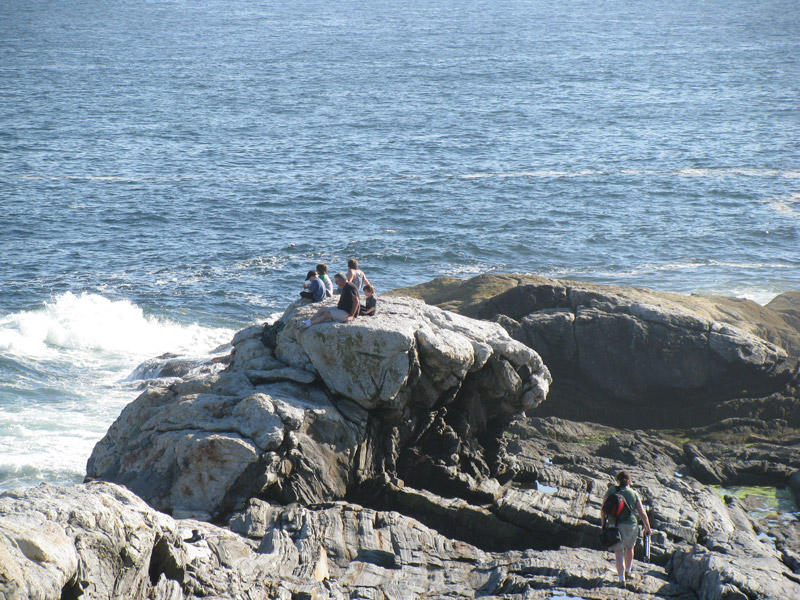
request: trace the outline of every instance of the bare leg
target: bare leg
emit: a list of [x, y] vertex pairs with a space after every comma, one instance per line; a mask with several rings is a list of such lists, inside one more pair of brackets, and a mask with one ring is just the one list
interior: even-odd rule
[[630, 575], [631, 571], [634, 552], [634, 547], [625, 548], [624, 555], [625, 573]]
[[624, 558], [626, 550], [615, 550], [616, 568], [618, 576], [620, 581], [624, 581]]
[[327, 308], [323, 308], [318, 311], [310, 320], [310, 325], [317, 324], [332, 319], [330, 313]]

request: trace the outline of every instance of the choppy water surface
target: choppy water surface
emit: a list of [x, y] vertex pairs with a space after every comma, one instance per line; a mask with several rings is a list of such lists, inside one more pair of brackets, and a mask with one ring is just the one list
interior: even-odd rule
[[445, 275], [467, 276], [488, 271], [518, 271], [675, 291], [734, 294], [765, 302], [778, 293], [800, 287], [800, 5], [792, 1], [583, 2], [423, 0], [419, 2], [120, 2], [8, 0], [0, 5], [0, 331], [0, 489], [39, 480], [79, 481], [91, 446], [136, 392], [119, 383], [140, 361], [163, 352], [209, 352], [243, 325], [262, 320], [295, 297], [305, 272], [319, 261], [338, 271], [356, 256], [380, 291]]

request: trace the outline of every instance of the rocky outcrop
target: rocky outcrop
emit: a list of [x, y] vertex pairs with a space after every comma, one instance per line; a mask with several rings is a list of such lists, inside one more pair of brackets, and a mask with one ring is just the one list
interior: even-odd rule
[[87, 465], [87, 477], [122, 483], [158, 509], [180, 517], [212, 519], [239, 506], [252, 497], [304, 504], [341, 499], [395, 476], [413, 481], [421, 463], [426, 463], [425, 476], [436, 474], [440, 491], [449, 487], [478, 488], [478, 480], [489, 472], [481, 457], [470, 449], [476, 437], [498, 419], [538, 406], [547, 394], [551, 376], [537, 354], [512, 338], [496, 324], [472, 320], [427, 306], [414, 299], [383, 301], [380, 315], [346, 324], [326, 323], [304, 329], [301, 324], [318, 306], [297, 302], [266, 332], [269, 344], [264, 346], [261, 326], [242, 331], [234, 339], [231, 363], [225, 370], [206, 372], [160, 387], [151, 387], [125, 409], [96, 447]]
[[[419, 296], [479, 318], [497, 320], [515, 338], [537, 351], [554, 374], [553, 401], [538, 414], [551, 414], [630, 426], [645, 426], [657, 417], [664, 426], [686, 427], [727, 417], [760, 415], [764, 418], [787, 418], [800, 425], [800, 417], [793, 399], [774, 398], [767, 402], [759, 400], [798, 382], [797, 359], [800, 354], [800, 333], [780, 313], [745, 300], [703, 296], [684, 296], [647, 290], [523, 276], [480, 276], [468, 281], [440, 280], [398, 292]], [[646, 406], [648, 411], [637, 411], [630, 408]]]
[[[692, 477], [692, 458], [700, 447], [716, 461], [707, 444], [715, 444], [719, 452], [725, 447], [732, 451], [758, 429], [753, 423], [726, 423], [718, 429], [738, 432], [739, 438], [722, 445], [714, 429], [682, 433], [694, 435], [698, 441], [695, 448], [677, 438], [639, 431], [626, 431], [585, 423], [576, 423], [553, 418], [532, 418], [513, 422], [498, 439], [496, 474], [510, 489], [533, 486], [545, 492], [527, 496], [520, 506], [537, 520], [536, 530], [540, 539], [550, 537], [563, 545], [592, 547], [589, 524], [597, 525], [594, 509], [612, 475], [624, 465], [633, 474], [634, 486], [642, 497], [654, 530], [652, 541], [652, 561], [665, 565], [673, 579], [696, 591], [699, 598], [788, 598], [800, 592], [800, 579], [796, 570], [796, 546], [777, 532], [785, 529], [786, 522], [777, 523], [774, 512], [755, 522], [736, 498], [721, 495]], [[791, 448], [797, 433], [786, 431], [784, 437], [750, 450], [754, 458], [774, 457], [771, 470], [757, 480], [762, 486], [787, 486], [788, 473], [797, 465], [797, 452]], [[737, 484], [734, 473], [725, 471], [720, 482], [728, 487]], [[764, 529], [771, 520], [773, 529]]]
[[[197, 365], [165, 356], [137, 371], [139, 379], [160, 374], [113, 424], [88, 461], [88, 476], [126, 485], [92, 482], [66, 489], [49, 486], [0, 495], [0, 598], [118, 598], [165, 600], [200, 598], [498, 598], [767, 599], [800, 598], [800, 529], [794, 516], [760, 508], [758, 494], [800, 495], [797, 413], [800, 400], [790, 387], [757, 399], [762, 412], [719, 421], [712, 414], [747, 414], [755, 405], [743, 390], [693, 397], [719, 375], [712, 369], [688, 363], [682, 356], [747, 373], [768, 387], [779, 380], [790, 354], [756, 336], [755, 330], [661, 298], [654, 292], [506, 277], [473, 279], [469, 294], [459, 299], [453, 283], [437, 291], [448, 306], [497, 321], [477, 321], [406, 298], [382, 297], [379, 316], [344, 324], [301, 325], [320, 305], [294, 303], [275, 324], [244, 329], [232, 339], [232, 355]], [[642, 562], [641, 547], [627, 589], [616, 587], [613, 554], [601, 550], [598, 540], [600, 504], [612, 476], [623, 467], [631, 472], [653, 526], [651, 562]], [[639, 372], [628, 373], [606, 355], [617, 356], [632, 371], [653, 367], [657, 355], [690, 382], [678, 384], [656, 371], [653, 384]], [[595, 411], [608, 419], [615, 409], [632, 414], [648, 430], [589, 423]], [[665, 430], [662, 418], [691, 405], [690, 428]], [[561, 380], [554, 381], [535, 348], [533, 332]], [[560, 410], [577, 416], [571, 421], [546, 414]], [[527, 312], [533, 302], [559, 306]], [[729, 486], [755, 486], [751, 495]], [[645, 349], [643, 339], [661, 350]]]
[[[96, 482], [65, 489], [46, 485], [0, 497], [0, 591], [6, 598], [142, 598], [170, 600], [200, 598], [351, 598], [355, 597], [528, 599], [557, 597], [716, 600], [735, 598], [793, 599], [800, 591], [800, 578], [785, 565], [785, 557], [771, 542], [762, 540], [738, 502], [722, 498], [687, 475], [675, 476], [683, 451], [674, 443], [640, 432], [622, 432], [606, 427], [537, 418], [515, 420], [500, 437], [493, 465], [504, 482], [502, 499], [491, 508], [500, 530], [492, 535], [496, 540], [514, 527], [528, 530], [527, 549], [493, 552], [441, 533], [443, 520], [480, 525], [481, 506], [407, 489], [406, 494], [423, 496], [436, 515], [434, 528], [400, 512], [376, 510], [343, 501], [284, 505], [252, 498], [221, 527], [190, 519], [175, 520], [152, 509], [129, 491], [113, 484]], [[652, 564], [636, 560], [628, 590], [619, 590], [614, 583], [614, 556], [596, 548], [598, 505], [611, 471], [633, 462], [635, 485], [646, 503], [655, 529]]]
[[[800, 292], [797, 291], [793, 292], [786, 292], [777, 296], [764, 307], [777, 314], [792, 328], [796, 331], [800, 331]], [[789, 350], [793, 355], [797, 357], [797, 352], [793, 350]]]
[[[238, 598], [253, 600], [307, 598], [342, 600], [353, 598], [396, 598], [400, 599], [447, 598], [462, 599], [502, 597], [509, 600], [563, 596], [577, 589], [593, 588], [592, 598], [622, 592], [612, 587], [608, 573], [613, 564], [602, 553], [589, 550], [568, 551], [488, 553], [462, 542], [450, 540], [411, 519], [393, 512], [381, 512], [342, 502], [328, 503], [311, 509], [300, 506], [281, 507], [254, 500], [245, 511], [232, 517], [229, 529], [190, 519], [177, 521], [155, 511], [128, 491], [113, 484], [94, 483], [66, 488], [45, 485], [20, 493], [6, 493], [0, 500], [0, 597], [10, 600], [63, 598], [176, 600]], [[663, 567], [638, 564], [636, 599], [674, 598], [689, 600], [697, 597], [687, 588], [672, 582]]]
[[789, 292], [779, 295], [764, 307], [746, 299], [708, 295], [685, 295], [640, 288], [627, 287], [566, 280], [549, 279], [541, 276], [518, 274], [485, 274], [466, 280], [442, 277], [415, 286], [393, 290], [387, 294], [419, 298], [432, 305], [473, 318], [490, 318], [498, 314], [504, 314], [518, 321], [534, 310], [539, 310], [560, 304], [566, 291], [574, 288], [579, 294], [601, 299], [610, 296], [631, 303], [638, 302], [676, 307], [684, 312], [697, 314], [699, 318], [726, 324], [772, 343], [784, 349], [790, 357], [800, 358], [800, 321], [796, 318], [800, 312], [800, 292]]

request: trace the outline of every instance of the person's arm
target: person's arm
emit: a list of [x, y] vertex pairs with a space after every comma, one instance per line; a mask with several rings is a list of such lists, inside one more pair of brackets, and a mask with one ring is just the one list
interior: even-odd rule
[[347, 318], [347, 321], [351, 321], [355, 318], [359, 311], [361, 306], [359, 299], [358, 294], [351, 285], [351, 287], [348, 290], [352, 297], [351, 308], [350, 312]]
[[371, 285], [371, 284], [366, 275], [362, 270], [362, 274], [363, 284], [366, 285]]
[[649, 536], [652, 532], [648, 516], [641, 502], [642, 501], [637, 501], [636, 508], [638, 513], [641, 520], [644, 525], [644, 533]]

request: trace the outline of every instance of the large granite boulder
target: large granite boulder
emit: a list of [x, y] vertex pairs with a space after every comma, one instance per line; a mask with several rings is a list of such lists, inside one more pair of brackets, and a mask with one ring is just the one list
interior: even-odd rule
[[[539, 414], [553, 414], [632, 426], [647, 426], [646, 421], [683, 426], [772, 409], [783, 402], [754, 402], [738, 408], [720, 403], [741, 398], [764, 398], [797, 383], [797, 359], [800, 355], [800, 332], [792, 325], [790, 296], [775, 300], [782, 313], [746, 300], [705, 296], [685, 296], [648, 290], [542, 278], [534, 276], [493, 275], [477, 277], [467, 281], [443, 279], [396, 292], [414, 295], [475, 317], [495, 320], [504, 326], [514, 338], [537, 350], [554, 374], [553, 400]], [[785, 418], [793, 411], [789, 408], [775, 415]], [[631, 410], [646, 405], [647, 411]]]
[[[301, 325], [320, 305], [299, 302], [291, 306], [279, 321], [265, 330], [255, 326], [236, 334], [229, 366], [222, 363], [161, 387], [154, 384], [124, 410], [95, 448], [87, 464], [87, 477], [122, 483], [157, 508], [177, 516], [210, 519], [227, 512], [256, 496], [283, 502], [310, 503], [343, 498], [370, 480], [380, 484], [393, 477], [414, 477], [410, 464], [427, 460], [428, 470], [459, 487], [477, 486], [475, 475], [489, 472], [475, 448], [475, 437], [496, 421], [535, 407], [545, 399], [551, 379], [538, 354], [512, 338], [498, 325], [451, 314], [413, 299], [382, 300], [379, 315], [344, 324], [329, 322], [306, 328]], [[428, 443], [432, 438], [448, 440], [446, 446]], [[472, 471], [461, 468], [474, 462]]]

